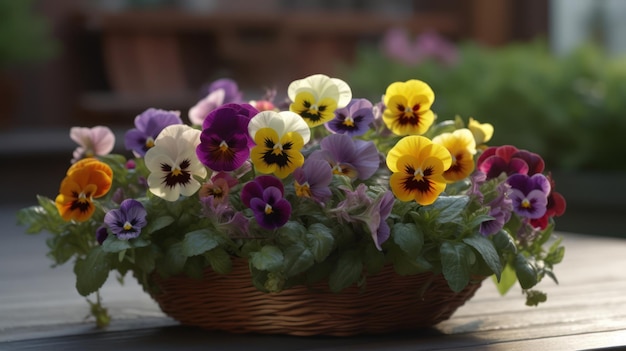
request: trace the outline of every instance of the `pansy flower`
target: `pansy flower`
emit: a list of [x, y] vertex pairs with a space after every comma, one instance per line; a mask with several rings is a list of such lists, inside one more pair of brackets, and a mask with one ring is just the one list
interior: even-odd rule
[[107, 212], [104, 218], [104, 222], [111, 231], [118, 239], [125, 240], [137, 238], [141, 234], [141, 229], [147, 225], [146, 217], [147, 213], [142, 203], [133, 199], [126, 199], [120, 205], [119, 209], [114, 209]]
[[160, 109], [150, 108], [136, 116], [134, 122], [135, 128], [128, 130], [125, 134], [125, 146], [127, 150], [131, 150], [137, 157], [143, 157], [149, 148], [154, 147], [154, 140], [164, 128], [170, 125], [179, 124], [183, 124], [178, 111], [168, 111]]
[[274, 176], [264, 175], [266, 176], [260, 176], [245, 184], [241, 192], [241, 199], [244, 205], [252, 209], [255, 218], [260, 226], [266, 229], [272, 230], [280, 227], [287, 223], [291, 214], [291, 205], [284, 197], [284, 188], [282, 182]]
[[492, 138], [494, 131], [494, 126], [488, 123], [482, 123], [470, 117], [469, 119], [468, 128], [471, 132], [474, 137], [476, 145], [482, 145], [488, 142]]
[[200, 198], [212, 197], [214, 198], [214, 202], [219, 203], [227, 202], [228, 196], [231, 188], [238, 184], [238, 180], [227, 173], [223, 172], [219, 172], [211, 177], [211, 179], [203, 184], [199, 190], [199, 194]]
[[225, 104], [234, 103], [238, 104], [243, 103], [243, 93], [240, 91], [236, 82], [227, 78], [223, 78], [213, 82], [206, 88], [205, 97], [199, 101], [189, 110], [188, 115], [190, 122], [194, 125], [201, 126], [210, 112]]
[[469, 176], [473, 171], [475, 167], [473, 155], [476, 153], [476, 147], [475, 140], [470, 130], [463, 128], [450, 133], [443, 133], [433, 138], [432, 141], [445, 147], [450, 153], [452, 157], [452, 163], [449, 169], [444, 172], [444, 178], [450, 183], [452, 183], [463, 179]]
[[335, 118], [326, 123], [325, 125], [328, 130], [334, 133], [347, 134], [351, 136], [358, 136], [362, 135], [370, 128], [370, 124], [374, 121], [374, 115], [372, 103], [366, 99], [352, 99], [346, 107], [335, 110]]
[[446, 180], [442, 174], [451, 166], [452, 158], [446, 147], [434, 143], [429, 139], [422, 136], [408, 136], [401, 139], [389, 152], [386, 159], [387, 166], [393, 173], [390, 178], [390, 186], [395, 196], [402, 201], [409, 201], [413, 200], [422, 205], [432, 204], [446, 187]]
[[113, 150], [115, 143], [115, 136], [111, 129], [105, 126], [96, 126], [92, 128], [78, 127], [72, 127], [70, 130], [70, 138], [79, 145], [74, 151], [73, 154], [72, 164], [83, 158], [107, 155]]
[[176, 201], [181, 195], [192, 196], [201, 186], [200, 182], [193, 177], [206, 178], [207, 170], [197, 158], [196, 149], [200, 141], [200, 131], [185, 125], [172, 125], [165, 128], [155, 140], [154, 148], [149, 149], [145, 156], [145, 163], [150, 173], [147, 180], [150, 192], [168, 201]]
[[531, 175], [542, 172], [544, 168], [544, 161], [539, 155], [525, 150], [520, 150], [511, 145], [505, 145], [497, 147], [489, 147], [481, 154], [477, 161], [477, 169], [481, 171], [487, 175], [487, 179], [494, 179], [504, 172], [508, 175], [517, 174], [524, 174]]
[[[513, 210], [513, 204], [510, 195], [511, 189], [510, 185], [505, 182], [499, 184], [497, 188], [497, 196], [488, 203], [489, 211], [488, 215], [494, 219], [492, 219], [485, 221], [480, 224], [479, 231], [481, 234], [486, 236], [493, 235], [500, 231], [510, 218]], [[484, 174], [479, 172], [480, 174]]]
[[434, 93], [428, 84], [419, 80], [412, 79], [405, 82], [395, 82], [389, 85], [383, 98], [385, 109], [383, 113], [383, 120], [387, 127], [394, 133], [401, 136], [410, 135], [421, 135], [427, 131], [434, 121], [435, 117], [433, 112], [430, 108], [434, 101]]
[[200, 143], [196, 149], [196, 153], [199, 160], [210, 169], [217, 171], [232, 171], [240, 167], [249, 157], [250, 153], [250, 148], [255, 145], [248, 132], [248, 125], [251, 118], [259, 112], [249, 104], [226, 104], [216, 109], [209, 114], [203, 123], [203, 128], [200, 138]]
[[344, 175], [352, 179], [358, 178], [362, 180], [370, 178], [380, 167], [380, 159], [379, 154], [374, 143], [370, 141], [356, 140], [345, 134], [330, 134], [320, 141], [320, 149], [313, 152], [309, 157], [312, 159], [321, 159], [327, 161], [330, 165], [334, 174]]
[[550, 173], [547, 177], [550, 184], [550, 192], [547, 199], [546, 212], [542, 217], [535, 219], [531, 219], [531, 225], [540, 229], [544, 229], [548, 226], [550, 218], [560, 216], [565, 213], [566, 207], [566, 201], [562, 194], [555, 191], [555, 183]]
[[288, 87], [288, 97], [292, 102], [289, 107], [290, 110], [300, 115], [311, 128], [327, 122], [335, 117], [335, 109], [346, 107], [352, 98], [352, 93], [349, 85], [345, 82], [337, 78], [331, 78], [322, 74], [316, 74], [303, 79], [293, 81]]
[[538, 173], [531, 176], [523, 174], [515, 174], [508, 177], [506, 182], [511, 186], [511, 192], [510, 197], [513, 203], [513, 210], [520, 216], [531, 219], [536, 219], [540, 218], [546, 213], [548, 198], [551, 188], [549, 181], [543, 174]]
[[87, 158], [79, 161], [71, 166], [68, 170], [66, 176], [61, 183], [59, 193], [55, 200], [55, 204], [62, 218], [66, 221], [73, 220], [81, 222], [89, 219], [93, 214], [95, 210], [93, 199], [101, 197], [107, 194], [111, 187], [113, 174], [111, 168], [106, 164], [93, 158]]
[[332, 196], [329, 186], [332, 180], [332, 171], [329, 163], [323, 160], [308, 158], [305, 161], [302, 167], [298, 168], [294, 171], [294, 185], [296, 196], [310, 198], [322, 204]]
[[256, 145], [250, 152], [250, 158], [257, 171], [268, 174], [273, 173], [280, 178], [284, 178], [290, 174], [304, 163], [304, 157], [301, 152], [302, 146], [310, 140], [310, 130], [307, 125], [301, 117], [295, 113], [288, 111], [277, 112], [273, 111], [263, 111], [253, 117], [248, 126], [249, 135], [254, 141]]

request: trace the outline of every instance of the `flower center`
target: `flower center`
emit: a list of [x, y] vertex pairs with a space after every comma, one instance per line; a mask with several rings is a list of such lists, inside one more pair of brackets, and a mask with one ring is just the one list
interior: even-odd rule
[[296, 195], [300, 197], [310, 197], [312, 196], [312, 192], [311, 192], [309, 183], [307, 182], [300, 184], [296, 181], [295, 183], [295, 187]]
[[222, 140], [220, 144], [219, 145], [220, 150], [223, 152], [228, 150], [229, 148], [229, 147], [225, 140]]
[[145, 145], [147, 149], [148, 147], [148, 149], [153, 147], [154, 145], [154, 139], [152, 137], [148, 137], [146, 140]]
[[527, 209], [531, 208], [531, 202], [526, 198], [524, 199], [523, 199], [521, 203], [521, 207]]
[[275, 155], [281, 155], [283, 151], [283, 147], [281, 143], [279, 142], [273, 146], [273, 151], [271, 152]]
[[344, 119], [343, 124], [346, 126], [350, 127], [354, 127], [354, 119], [350, 116], [348, 116]]
[[417, 168], [413, 173], [414, 179], [416, 181], [421, 181], [423, 179], [424, 175], [424, 173], [421, 168]]
[[265, 210], [264, 211], [266, 215], [268, 215], [272, 213], [273, 213], [273, 209], [271, 205], [270, 204], [266, 204], [265, 206]]
[[128, 231], [132, 229], [133, 227], [131, 223], [127, 221], [126, 221], [123, 226], [123, 229], [126, 231]]
[[179, 176], [183, 173], [181, 169], [179, 167], [175, 166], [171, 171], [171, 175], [174, 176]]

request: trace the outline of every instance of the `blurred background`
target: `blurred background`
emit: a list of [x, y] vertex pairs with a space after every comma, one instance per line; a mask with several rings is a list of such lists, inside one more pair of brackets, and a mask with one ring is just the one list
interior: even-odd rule
[[491, 145], [511, 144], [541, 154], [554, 175], [557, 190], [568, 199], [568, 211], [558, 222], [557, 230], [626, 237], [626, 50], [626, 0], [331, 0], [319, 1], [305, 0], [0, 0], [0, 156], [2, 163], [3, 205], [34, 204], [36, 194], [54, 197], [75, 146], [69, 138], [69, 127], [105, 124], [120, 132], [131, 127], [135, 116], [150, 107], [181, 111], [184, 121], [189, 108], [202, 97], [207, 84], [218, 78], [235, 78], [247, 99], [259, 99], [268, 88], [284, 92], [289, 82], [315, 72], [343, 78], [351, 85], [355, 96], [378, 100], [390, 82], [415, 78], [429, 82], [436, 94], [434, 109], [441, 119], [473, 117], [497, 127]]

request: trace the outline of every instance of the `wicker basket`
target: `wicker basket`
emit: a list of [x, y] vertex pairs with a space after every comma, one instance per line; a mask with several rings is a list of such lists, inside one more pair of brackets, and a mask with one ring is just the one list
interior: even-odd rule
[[152, 276], [152, 283], [157, 285], [158, 292], [151, 295], [166, 314], [184, 324], [208, 329], [239, 333], [285, 334], [301, 336], [320, 335], [346, 336], [367, 333], [382, 333], [409, 330], [432, 326], [450, 317], [454, 311], [472, 297], [483, 281], [477, 280], [458, 293], [452, 293], [442, 275], [424, 274], [409, 276], [398, 276], [389, 265], [378, 274], [368, 277], [366, 289], [352, 286], [338, 293], [329, 292], [326, 282], [311, 286], [299, 286], [287, 289], [279, 293], [268, 294], [258, 290], [252, 285], [247, 260], [234, 260], [232, 272], [226, 275], [218, 274], [209, 269], [205, 270], [203, 280], [180, 276], [162, 279], [157, 275]]

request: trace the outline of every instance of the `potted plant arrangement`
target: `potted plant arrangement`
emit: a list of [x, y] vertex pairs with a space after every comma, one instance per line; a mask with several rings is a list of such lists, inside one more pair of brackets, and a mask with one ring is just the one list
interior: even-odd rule
[[563, 197], [554, 190], [554, 182], [540, 155], [508, 145], [487, 147], [495, 128], [471, 118], [440, 119], [431, 108], [436, 96], [428, 84], [416, 78], [392, 83], [382, 92], [381, 102], [353, 97], [351, 87], [341, 79], [316, 74], [290, 83], [285, 103], [273, 101], [276, 92], [258, 100], [245, 100], [236, 83], [226, 78], [212, 83], [207, 96], [190, 109], [185, 123], [178, 112], [150, 108], [136, 117], [134, 127], [124, 134], [127, 154], [112, 154], [114, 135], [108, 127], [72, 128], [70, 136], [79, 144], [54, 200], [39, 196], [38, 205], [20, 210], [19, 219], [29, 233], [48, 232], [49, 255], [57, 265], [73, 261], [78, 293], [88, 298], [98, 325], [105, 326], [110, 319], [98, 292], [113, 270], [121, 278], [132, 274], [167, 314], [183, 323], [215, 330], [299, 335], [379, 333], [434, 325], [447, 318], [472, 295], [485, 279], [491, 277], [503, 294], [518, 282], [530, 306], [547, 300], [545, 294], [533, 288], [546, 276], [556, 280], [553, 268], [565, 256], [561, 240], [553, 235], [554, 219], [566, 209]]

